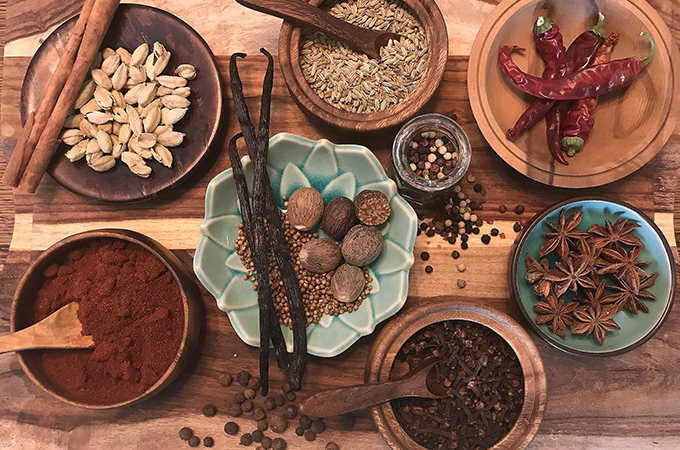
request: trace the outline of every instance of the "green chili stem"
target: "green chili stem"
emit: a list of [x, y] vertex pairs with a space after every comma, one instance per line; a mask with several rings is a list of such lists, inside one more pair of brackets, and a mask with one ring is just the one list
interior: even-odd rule
[[655, 55], [656, 51], [656, 44], [654, 39], [650, 34], [646, 32], [642, 32], [641, 35], [642, 36], [650, 40], [650, 51], [647, 57], [641, 61], [642, 67], [645, 68], [651, 63]]
[[535, 22], [533, 30], [535, 35], [538, 36], [550, 30], [553, 26], [553, 22], [550, 18], [542, 16], [538, 16]]
[[602, 12], [598, 12], [598, 20], [596, 24], [592, 27], [590, 29], [592, 32], [603, 38], [606, 36], [605, 21], [605, 17], [603, 13]]

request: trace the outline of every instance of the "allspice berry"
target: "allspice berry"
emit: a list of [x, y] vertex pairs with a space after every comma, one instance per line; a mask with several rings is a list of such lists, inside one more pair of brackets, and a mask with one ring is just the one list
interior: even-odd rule
[[336, 270], [331, 279], [331, 292], [335, 299], [340, 302], [353, 302], [361, 294], [365, 287], [366, 283], [363, 270], [355, 266], [348, 264], [344, 264]]
[[294, 228], [300, 231], [309, 231], [315, 227], [321, 219], [324, 211], [324, 207], [323, 200], [320, 193], [316, 189], [309, 187], [305, 187], [296, 190], [290, 197], [288, 201], [288, 205], [287, 216], [290, 223]]
[[288, 420], [278, 413], [271, 413], [269, 416], [269, 427], [273, 432], [278, 433], [284, 433], [288, 426]]
[[367, 225], [376, 226], [385, 222], [389, 217], [391, 213], [391, 209], [388, 198], [382, 192], [375, 190], [364, 190], [357, 195], [354, 201], [355, 207], [355, 213], [361, 222]]
[[341, 196], [330, 201], [325, 207], [321, 222], [321, 229], [330, 237], [334, 239], [342, 239], [349, 230], [356, 222], [355, 206], [353, 201], [347, 197]]
[[381, 232], [377, 228], [360, 224], [352, 227], [343, 240], [341, 251], [346, 263], [359, 267], [363, 267], [369, 264], [378, 258], [382, 250], [383, 244], [383, 240]]
[[311, 272], [320, 274], [329, 272], [337, 268], [343, 261], [342, 253], [339, 244], [331, 239], [323, 238], [318, 238], [310, 241], [304, 244], [301, 249], [299, 254], [300, 262], [303, 268]]

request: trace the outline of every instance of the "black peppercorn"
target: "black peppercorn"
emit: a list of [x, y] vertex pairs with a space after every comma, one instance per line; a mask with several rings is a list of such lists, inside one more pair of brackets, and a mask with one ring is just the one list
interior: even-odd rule
[[340, 450], [340, 448], [338, 444], [334, 442], [328, 442], [325, 448], [325, 450]]
[[454, 259], [458, 259], [460, 257], [460, 253], [456, 250], [453, 250], [451, 253], [452, 258]]
[[420, 229], [424, 231], [425, 230], [427, 230], [428, 226], [427, 222], [422, 222], [420, 225]]
[[257, 429], [261, 431], [266, 431], [268, 428], [268, 421], [266, 420], [259, 420], [257, 424]]
[[240, 404], [241, 403], [243, 403], [246, 399], [245, 394], [241, 392], [240, 392], [234, 395], [234, 401]]
[[284, 409], [283, 414], [286, 419], [292, 419], [297, 416], [298, 412], [297, 407], [293, 404], [288, 404]]
[[474, 235], [475, 234], [476, 235], [480, 233], [480, 229], [478, 227], [474, 227], [472, 231]]
[[241, 405], [237, 402], [232, 402], [234, 403], [230, 403], [227, 407], [227, 412], [230, 416], [234, 417], [238, 417], [242, 414]]
[[203, 442], [205, 447], [213, 447], [214, 445], [214, 440], [212, 437], [208, 436], [204, 438]]
[[285, 394], [289, 392], [293, 391], [293, 387], [291, 383], [288, 381], [284, 381], [281, 386], [282, 392]]
[[491, 236], [495, 236], [494, 237], [498, 235], [499, 234], [499, 230], [496, 228], [492, 228], [490, 231]]
[[475, 222], [475, 226], [480, 227], [483, 225], [483, 222], [481, 218], [478, 218]]
[[260, 444], [263, 448], [267, 450], [271, 448], [272, 446], [272, 440], [270, 437], [266, 436], [265, 435], [260, 443]]
[[472, 223], [469, 222], [465, 224], [465, 233], [467, 234], [471, 234], [473, 229], [473, 227]]
[[302, 428], [306, 430], [310, 428], [311, 426], [312, 421], [311, 420], [308, 416], [304, 416], [304, 415], [300, 417], [299, 423]]
[[474, 211], [477, 207], [477, 203], [476, 201], [472, 201], [467, 205], [471, 208], [470, 209]]
[[522, 227], [520, 223], [519, 222], [515, 222], [513, 226], [513, 230], [516, 232], [520, 232], [522, 229]]
[[462, 242], [461, 245], [461, 249], [465, 250], [468, 249], [468, 245], [467, 242]]
[[295, 392], [292, 391], [284, 395], [289, 402], [293, 402], [296, 400], [297, 396]]
[[517, 205], [514, 210], [516, 214], [521, 214], [523, 213], [525, 209], [523, 205]]
[[454, 235], [450, 235], [452, 236], [449, 236], [447, 240], [449, 244], [455, 244], [456, 240], [456, 237]]
[[505, 213], [507, 211], [507, 207], [504, 205], [500, 205], [499, 208], [499, 212], [501, 213]]
[[464, 243], [468, 242], [469, 236], [464, 234], [464, 235], [461, 236], [461, 241]]
[[199, 437], [195, 435], [188, 439], [188, 445], [191, 447], [197, 447], [199, 444], [200, 446], [201, 441]]
[[420, 256], [423, 261], [425, 261], [429, 260], [430, 256], [428, 252], [422, 251], [424, 252], [421, 252]]
[[310, 442], [314, 441], [316, 438], [316, 433], [310, 430], [309, 430], [305, 432], [304, 436], [305, 440], [309, 441]]
[[221, 373], [218, 377], [218, 382], [223, 386], [229, 386], [232, 384], [233, 378], [231, 374], [224, 372], [225, 373]]
[[287, 446], [286, 441], [281, 438], [275, 438], [272, 442], [272, 449], [275, 450], [285, 450]]
[[261, 386], [261, 381], [259, 377], [252, 377], [248, 382], [247, 387], [255, 391], [257, 391]]
[[433, 272], [433, 270], [432, 266], [428, 265], [425, 268], [425, 272], [429, 274]]
[[247, 446], [251, 445], [253, 441], [252, 436], [248, 433], [244, 434], [240, 437], [240, 444], [246, 446]]
[[253, 410], [254, 406], [254, 404], [252, 400], [246, 400], [241, 404], [241, 408], [243, 412], [249, 412]]
[[263, 405], [266, 410], [270, 411], [276, 408], [276, 403], [273, 397], [266, 397], [263, 403]]
[[305, 430], [300, 426], [298, 426], [295, 431], [296, 435], [301, 436], [303, 436], [305, 432]]
[[259, 430], [256, 430], [251, 433], [251, 434], [253, 441], [258, 443], [261, 442], [262, 438], [264, 437], [263, 432]]
[[314, 421], [313, 421], [310, 428], [314, 433], [318, 434], [322, 433], [325, 429], [325, 423], [321, 420], [316, 420]]
[[286, 401], [284, 394], [277, 394], [274, 398], [276, 406], [280, 406], [279, 407], [284, 405]]
[[215, 415], [217, 411], [216, 407], [215, 406], [210, 404], [206, 404], [202, 409], [202, 413], [207, 417], [211, 417]]
[[433, 228], [429, 228], [426, 233], [427, 236], [429, 237], [433, 237], [435, 234], [435, 230]]
[[187, 441], [193, 436], [193, 431], [190, 427], [184, 427], [180, 429], [179, 434], [180, 439]]
[[478, 193], [480, 193], [482, 191], [483, 187], [481, 184], [475, 184], [473, 188], [474, 191]]
[[485, 234], [483, 235], [482, 235], [481, 239], [483, 243], [488, 245], [491, 239], [489, 235]]
[[248, 383], [251, 377], [251, 374], [247, 371], [242, 371], [237, 374], [236, 381], [242, 386], [247, 386]]
[[224, 430], [226, 434], [231, 435], [235, 435], [239, 432], [239, 427], [237, 423], [233, 422], [227, 422], [224, 427]]
[[417, 228], [417, 236], [420, 236], [422, 234], [422, 230], [419, 228]]
[[252, 414], [253, 419], [259, 421], [263, 420], [266, 416], [266, 413], [263, 407], [258, 406], [253, 409]]
[[[345, 430], [351, 430], [354, 426], [356, 422], [356, 418], [354, 416], [348, 415], [342, 415], [340, 419], [340, 423], [341, 427]], [[453, 251], [457, 254], [459, 252]]]

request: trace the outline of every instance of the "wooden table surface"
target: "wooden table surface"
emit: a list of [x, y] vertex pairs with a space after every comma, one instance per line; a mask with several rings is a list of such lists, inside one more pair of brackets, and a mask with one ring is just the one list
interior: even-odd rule
[[[496, 4], [496, 0], [440, 0], [440, 6], [447, 21], [451, 53], [441, 88], [424, 110], [455, 116], [469, 135], [474, 152], [470, 171], [487, 190], [485, 210], [479, 214], [508, 234], [505, 240], [495, 239], [486, 247], [475, 237], [461, 259], [467, 265], [465, 290], [453, 287], [457, 279], [448, 244], [418, 237], [415, 251], [429, 250], [434, 273], [425, 275], [423, 262], [418, 260], [411, 271], [407, 309], [424, 302], [478, 301], [520, 318], [508, 289], [509, 257], [516, 234], [511, 230], [515, 220], [526, 219], [554, 202], [580, 195], [601, 194], [624, 200], [642, 209], [658, 223], [676, 250], [674, 216], [677, 173], [680, 163], [680, 128], [654, 160], [624, 180], [596, 189], [577, 191], [549, 188], [527, 179], [502, 162], [485, 142], [472, 117], [466, 89], [467, 56], [478, 27]], [[37, 389], [23, 373], [14, 354], [0, 355], [0, 447], [5, 448], [185, 448], [176, 435], [181, 426], [191, 426], [200, 436], [213, 435], [217, 448], [239, 448], [237, 439], [222, 433], [226, 413], [207, 419], [201, 413], [201, 406], [211, 401], [222, 411], [237, 389], [220, 387], [215, 378], [222, 371], [257, 370], [257, 349], [248, 347], [237, 338], [225, 314], [217, 309], [214, 299], [203, 289], [206, 314], [205, 327], [198, 352], [187, 370], [161, 395], [141, 405], [114, 411], [89, 411], [66, 405]], [[534, 336], [545, 364], [548, 381], [548, 399], [544, 420], [529, 449], [680, 449], [680, 310], [676, 307], [655, 337], [636, 350], [616, 358], [586, 358], [567, 355]], [[11, 295], [32, 257], [64, 236], [77, 231], [108, 226], [130, 228], [147, 234], [169, 247], [190, 268], [204, 211], [204, 192], [210, 179], [229, 165], [226, 151], [217, 153], [211, 165], [170, 194], [148, 202], [129, 205], [98, 204], [70, 193], [46, 177], [34, 197], [0, 188], [0, 333], [7, 332]], [[261, 45], [275, 52], [280, 21], [244, 9], [231, 0], [208, 2], [173, 0], [152, 0], [147, 2], [176, 14], [202, 34], [215, 53], [221, 73], [227, 79], [228, 55], [237, 50], [251, 54], [240, 66], [251, 111], [259, 110], [259, 96], [265, 61], [256, 52]], [[79, 10], [81, 1], [9, 0], [6, 8], [2, 77], [0, 138], [6, 153], [14, 147], [20, 124], [18, 110], [20, 84], [31, 56], [52, 29]], [[291, 101], [277, 67], [273, 97], [271, 135], [287, 130], [314, 139], [326, 138], [339, 143], [360, 143], [372, 149], [384, 165], [396, 130], [367, 134], [352, 134], [310, 121]], [[366, 358], [374, 339], [367, 337], [334, 359], [311, 358], [303, 393], [326, 387], [362, 383]], [[310, 443], [294, 435], [292, 427], [285, 433], [290, 449], [323, 449], [330, 439], [346, 448], [387, 449], [366, 411], [356, 413], [359, 422], [351, 432], [340, 431], [336, 418], [327, 420], [329, 430]], [[679, 41], [680, 0], [652, 0]], [[497, 212], [499, 204], [527, 206], [523, 215]], [[231, 136], [239, 128], [230, 108], [226, 134]], [[238, 419], [244, 431], [255, 429], [254, 421]], [[0, 176], [4, 168], [4, 155], [0, 151]], [[272, 380], [281, 380], [281, 374], [274, 368]]]

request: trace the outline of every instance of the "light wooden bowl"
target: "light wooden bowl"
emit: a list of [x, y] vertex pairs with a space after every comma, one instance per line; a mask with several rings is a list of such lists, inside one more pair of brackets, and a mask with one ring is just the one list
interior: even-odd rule
[[[525, 394], [522, 410], [513, 428], [490, 450], [523, 450], [534, 437], [542, 419], [546, 401], [546, 377], [541, 357], [534, 342], [527, 332], [514, 320], [505, 314], [481, 306], [465, 303], [438, 302], [426, 304], [412, 309], [398, 316], [386, 325], [376, 340], [369, 354], [365, 372], [365, 383], [383, 382], [388, 380], [398, 351], [411, 336], [421, 329], [433, 323], [451, 320], [459, 320], [475, 322], [490, 328], [503, 338], [512, 348], [517, 356], [523, 370]], [[372, 417], [379, 431], [388, 444], [395, 450], [424, 450], [402, 428], [396, 418], [390, 402], [386, 402], [372, 408]]]
[[80, 399], [76, 399], [53, 381], [41, 370], [40, 359], [41, 350], [17, 352], [20, 364], [27, 376], [39, 387], [61, 400], [76, 406], [92, 409], [110, 409], [135, 404], [154, 396], [170, 384], [183, 370], [197, 345], [202, 324], [201, 294], [188, 272], [179, 259], [167, 249], [153, 239], [134, 231], [119, 229], [99, 229], [75, 234], [56, 243], [43, 252], [31, 265], [20, 280], [12, 302], [10, 317], [10, 331], [14, 332], [32, 324], [29, 317], [31, 306], [42, 283], [44, 270], [52, 263], [63, 258], [70, 250], [81, 245], [85, 241], [98, 238], [107, 238], [124, 240], [138, 245], [149, 251], [164, 263], [179, 285], [183, 303], [184, 317], [184, 326], [182, 339], [174, 360], [158, 381], [139, 396], [122, 402], [105, 404], [84, 402]]
[[[305, 79], [300, 66], [299, 50], [301, 29], [284, 21], [280, 33], [278, 47], [280, 66], [287, 86], [293, 99], [303, 111], [331, 125], [354, 131], [372, 131], [394, 126], [404, 122], [416, 114], [432, 96], [439, 85], [444, 73], [448, 55], [448, 38], [445, 19], [434, 0], [403, 0], [411, 8], [423, 25], [428, 41], [428, 57], [426, 74], [412, 94], [397, 105], [384, 111], [367, 114], [351, 113], [335, 107], [326, 102], [313, 91]], [[313, 6], [319, 6], [324, 0], [307, 0]]]
[[[583, 188], [597, 186], [623, 178], [649, 162], [668, 140], [677, 122], [680, 96], [680, 59], [669, 29], [656, 11], [645, 0], [575, 0], [571, 1], [547, 0], [505, 0], [496, 7], [483, 23], [472, 48], [468, 74], [468, 90], [473, 113], [484, 136], [496, 153], [516, 170], [535, 180], [549, 185], [571, 188]], [[533, 100], [508, 81], [498, 67], [497, 58], [499, 46], [513, 44], [527, 48], [524, 55], [514, 54], [513, 59], [524, 70], [540, 76], [544, 64], [536, 52], [533, 40], [532, 25], [538, 15], [550, 16], [558, 24], [567, 47], [576, 36], [593, 25], [598, 9], [605, 13], [607, 33], [620, 31], [620, 39], [613, 53], [613, 59], [635, 56], [641, 58], [647, 55], [649, 44], [639, 34], [647, 30], [656, 40], [657, 52], [653, 62], [629, 88], [601, 97], [594, 114], [596, 123], [589, 140], [575, 157], [567, 157], [569, 167], [554, 162], [547, 148], [545, 120], [538, 124], [529, 132], [514, 142], [505, 139], [505, 132]]]

